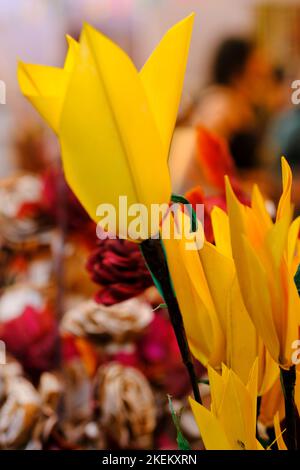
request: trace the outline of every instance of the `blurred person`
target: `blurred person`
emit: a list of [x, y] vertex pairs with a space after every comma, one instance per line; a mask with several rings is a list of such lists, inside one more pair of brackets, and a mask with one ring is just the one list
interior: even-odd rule
[[281, 156], [285, 156], [291, 167], [293, 174], [294, 183], [293, 184], [293, 198], [295, 205], [296, 214], [300, 215], [300, 105], [295, 105], [280, 113], [272, 122], [270, 126], [265, 145], [266, 148], [269, 153], [270, 170], [276, 174], [279, 182], [280, 178], [280, 162]]
[[222, 42], [216, 54], [212, 70], [212, 84], [202, 92], [198, 105], [192, 120], [194, 125], [204, 125], [209, 129], [228, 142], [230, 152], [238, 169], [246, 170], [255, 168], [259, 166], [259, 149], [269, 116], [272, 111], [273, 104], [269, 98], [270, 83], [272, 85], [272, 68], [264, 54], [251, 40], [240, 38], [229, 38]]
[[[299, 84], [300, 68], [294, 76], [280, 77], [282, 91], [281, 96], [284, 96], [284, 105], [279, 106], [275, 114], [270, 122], [264, 139], [263, 148], [268, 171], [276, 176], [277, 201], [280, 195], [281, 185], [281, 157], [284, 156], [287, 160], [292, 170], [293, 176], [293, 193], [292, 195], [295, 206], [296, 215], [300, 215], [300, 113]], [[274, 99], [278, 96], [274, 89]]]

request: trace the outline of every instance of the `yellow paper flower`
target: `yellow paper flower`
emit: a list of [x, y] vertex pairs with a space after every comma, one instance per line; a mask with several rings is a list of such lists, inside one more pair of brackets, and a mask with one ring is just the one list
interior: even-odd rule
[[[226, 360], [225, 337], [217, 311], [214, 305], [199, 256], [196, 245], [192, 242], [182, 232], [181, 236], [176, 238], [172, 232], [170, 238], [164, 238], [163, 242], [170, 274], [179, 306], [181, 311], [188, 340], [190, 349], [193, 354], [201, 363], [205, 365], [209, 364], [214, 367], [220, 367], [222, 362]], [[164, 224], [172, 224], [168, 216], [164, 221]], [[187, 249], [187, 243], [190, 243], [190, 249]], [[189, 217], [184, 214], [183, 217], [185, 219]]]
[[279, 374], [278, 365], [271, 358], [258, 335], [243, 302], [232, 256], [228, 215], [216, 206], [212, 212], [212, 224], [216, 242], [215, 246], [205, 241], [203, 247], [198, 252], [195, 245], [191, 251], [186, 249], [187, 238], [177, 239], [173, 237], [163, 240], [170, 272], [179, 305], [181, 310], [190, 347], [195, 357], [206, 366], [208, 364], [216, 369], [220, 369], [223, 362], [230, 368], [246, 383], [254, 361], [258, 356], [258, 395], [265, 393], [273, 384]]
[[176, 25], [166, 34], [141, 71], [137, 71], [130, 59], [118, 46], [85, 23], [79, 43], [69, 38], [69, 49], [64, 69], [20, 63], [18, 70], [19, 83], [22, 91], [57, 134], [59, 138], [66, 178], [70, 186], [92, 218], [97, 221], [96, 211], [99, 204], [109, 204], [116, 209], [116, 233], [124, 237], [128, 236], [127, 219], [122, 212], [125, 207], [119, 207], [119, 196], [127, 196], [127, 207], [141, 203], [147, 210], [142, 216], [142, 227], [140, 231], [144, 238], [150, 237], [157, 228], [152, 229], [149, 222], [151, 204], [169, 203], [171, 188], [167, 160], [181, 94], [193, 23], [193, 14]]
[[263, 199], [257, 187], [253, 191], [251, 208], [247, 207], [240, 203], [234, 194], [228, 180], [226, 182], [226, 190], [230, 229], [232, 250], [239, 282], [245, 305], [258, 333], [264, 342], [274, 360], [283, 368], [289, 368], [292, 364], [293, 342], [299, 338], [300, 310], [300, 301], [294, 281], [296, 267], [295, 260], [298, 241], [300, 218], [291, 223], [292, 216], [291, 193], [292, 175], [286, 160], [282, 158], [283, 191], [279, 204], [275, 223], [273, 223], [267, 212]]
[[207, 450], [263, 450], [263, 448], [256, 438], [256, 419], [257, 397], [257, 361], [251, 370], [247, 385], [244, 384], [236, 374], [225, 366], [222, 369], [222, 375], [219, 375], [213, 368], [208, 368], [209, 380], [211, 392], [211, 409], [209, 410], [196, 402], [190, 398], [190, 402], [194, 416], [200, 431], [202, 439]]
[[252, 366], [257, 356], [258, 359], [258, 391], [259, 395], [263, 394], [271, 387], [278, 376], [279, 372], [277, 364], [272, 360], [256, 330], [249, 316], [242, 298], [232, 254], [229, 222], [228, 215], [221, 209], [215, 206], [211, 215], [215, 245], [205, 242], [203, 249], [199, 251], [199, 255], [214, 304], [218, 313], [226, 339], [226, 365], [230, 368], [246, 383]]

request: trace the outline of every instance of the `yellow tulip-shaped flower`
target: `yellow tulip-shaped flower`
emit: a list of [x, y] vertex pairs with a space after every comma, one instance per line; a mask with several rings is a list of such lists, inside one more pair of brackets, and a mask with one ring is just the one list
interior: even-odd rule
[[171, 277], [183, 318], [191, 350], [196, 358], [205, 365], [210, 365], [217, 369], [221, 368], [222, 361], [230, 368], [246, 383], [254, 361], [258, 356], [259, 366], [258, 394], [263, 394], [271, 387], [279, 374], [278, 366], [270, 357], [256, 331], [243, 302], [232, 257], [228, 215], [216, 206], [212, 212], [212, 223], [216, 242], [215, 246], [205, 241], [203, 246], [198, 252], [195, 246], [193, 250], [186, 250], [187, 239], [183, 238], [178, 240], [173, 237], [164, 240], [164, 244]]
[[228, 180], [226, 182], [226, 188], [232, 250], [240, 287], [247, 310], [260, 336], [264, 342], [274, 360], [284, 369], [289, 369], [292, 364], [292, 345], [299, 337], [300, 311], [300, 299], [298, 295], [294, 280], [296, 266], [295, 261], [300, 220], [299, 218], [292, 223], [291, 189], [292, 177], [290, 169], [286, 161], [282, 158], [283, 184], [283, 192], [279, 204], [275, 223], [273, 223], [266, 210], [263, 199], [257, 187], [253, 191], [251, 208], [241, 204], [234, 194]]
[[244, 384], [236, 374], [225, 366], [222, 369], [222, 376], [211, 368], [208, 369], [209, 380], [211, 392], [211, 408], [210, 410], [190, 399], [192, 410], [201, 434], [202, 439], [207, 450], [262, 450], [263, 448], [256, 438], [256, 419], [257, 397], [257, 361], [252, 368], [249, 377], [247, 385]]
[[150, 237], [158, 227], [150, 228], [150, 204], [161, 204], [170, 202], [171, 189], [167, 159], [181, 94], [193, 22], [193, 14], [176, 25], [166, 34], [141, 71], [137, 71], [130, 59], [119, 47], [89, 25], [85, 24], [78, 44], [69, 38], [69, 50], [64, 69], [20, 63], [18, 73], [21, 90], [58, 135], [61, 147], [64, 168], [67, 181], [91, 217], [97, 222], [97, 208], [99, 204], [110, 204], [116, 211], [116, 223], [115, 232], [122, 237], [128, 236], [127, 219], [122, 212], [125, 208], [120, 206], [120, 196], [127, 196], [127, 206], [134, 208], [133, 204], [143, 205], [146, 210], [141, 214], [142, 226], [140, 230], [142, 238]]
[[226, 339], [226, 365], [230, 368], [246, 383], [254, 361], [258, 356], [258, 395], [265, 393], [273, 384], [279, 373], [278, 366], [269, 355], [250, 318], [243, 301], [232, 256], [229, 222], [228, 216], [222, 209], [215, 207], [211, 214], [215, 245], [205, 242], [203, 249], [199, 251], [199, 255], [214, 304], [221, 322]]
[[[222, 362], [224, 362], [226, 357], [225, 342], [225, 337], [218, 314], [214, 305], [199, 256], [196, 245], [192, 242], [182, 232], [181, 236], [176, 238], [172, 232], [170, 238], [163, 238], [163, 242], [167, 259], [168, 266], [174, 289], [182, 315], [187, 336], [190, 348], [193, 354], [201, 363], [205, 365], [209, 364], [214, 367], [220, 367]], [[170, 224], [170, 219], [166, 218], [163, 224]], [[187, 249], [187, 241], [191, 246]], [[183, 218], [189, 217], [184, 214]]]

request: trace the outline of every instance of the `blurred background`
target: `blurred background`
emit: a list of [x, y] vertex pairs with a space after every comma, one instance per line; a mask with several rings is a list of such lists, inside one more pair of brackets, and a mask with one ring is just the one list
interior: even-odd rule
[[[278, 118], [291, 107], [291, 82], [299, 76], [299, 26], [300, 4], [298, 0], [229, 0], [212, 0], [205, 2], [194, 0], [56, 0], [52, 1], [42, 0], [2, 0], [0, 10], [0, 32], [3, 49], [0, 59], [0, 79], [6, 83], [6, 105], [0, 107], [0, 157], [1, 161], [0, 176], [6, 176], [21, 166], [34, 165], [32, 156], [24, 163], [17, 146], [39, 126], [47, 142], [47, 158], [52, 158], [57, 151], [51, 135], [44, 135], [47, 131], [38, 116], [20, 94], [16, 78], [16, 67], [18, 59], [30, 62], [61, 66], [66, 50], [65, 33], [78, 37], [83, 21], [88, 21], [108, 35], [125, 49], [139, 69], [165, 31], [177, 21], [192, 11], [196, 11], [196, 19], [184, 89], [179, 123], [185, 130], [176, 141], [175, 157], [171, 167], [175, 188], [181, 191], [186, 189], [190, 182], [181, 183], [179, 178], [185, 178], [185, 173], [177, 169], [184, 159], [186, 167], [189, 161], [188, 149], [193, 150], [193, 144], [187, 128], [204, 122], [214, 131], [229, 140], [232, 153], [239, 166], [248, 169], [278, 162], [278, 155], [289, 150], [292, 156], [295, 144], [286, 142], [296, 127], [295, 105], [292, 114], [288, 113], [284, 135], [278, 135], [276, 126]], [[215, 69], [219, 66], [225, 70], [232, 69], [234, 77], [218, 77]], [[229, 39], [238, 41], [227, 44], [222, 56], [221, 46]], [[247, 103], [239, 104], [237, 99], [242, 96], [243, 102], [247, 93]], [[185, 157], [181, 155], [180, 147], [184, 141]], [[230, 108], [232, 115], [229, 119], [226, 113]], [[238, 96], [233, 97], [231, 91], [238, 91]]]
[[[0, 338], [6, 344], [8, 365], [0, 368], [0, 448], [176, 448], [176, 434], [166, 399], [167, 393], [173, 396], [175, 410], [184, 407], [190, 391], [165, 308], [157, 308], [161, 302], [136, 246], [123, 241], [100, 242], [96, 240], [95, 227], [65, 183], [60, 167], [59, 148], [56, 139], [19, 91], [16, 76], [17, 61], [62, 66], [66, 51], [65, 33], [78, 38], [83, 22], [87, 21], [106, 34], [126, 50], [139, 69], [143, 64], [166, 30], [192, 11], [197, 12], [182, 100], [170, 156], [170, 168], [174, 191], [188, 196], [193, 203], [204, 202], [206, 237], [212, 241], [210, 210], [215, 205], [225, 208], [223, 176], [228, 174], [240, 199], [247, 204], [253, 182], [259, 183], [272, 216], [280, 191], [280, 156], [285, 155], [293, 169], [295, 211], [300, 209], [300, 109], [292, 100], [292, 82], [300, 78], [300, 0], [0, 0], [0, 78], [6, 89], [6, 103], [0, 105]], [[199, 448], [201, 442], [189, 411], [184, 408], [181, 423], [193, 448]], [[202, 396], [207, 394], [206, 385], [202, 384]], [[199, 375], [206, 372], [199, 366]]]

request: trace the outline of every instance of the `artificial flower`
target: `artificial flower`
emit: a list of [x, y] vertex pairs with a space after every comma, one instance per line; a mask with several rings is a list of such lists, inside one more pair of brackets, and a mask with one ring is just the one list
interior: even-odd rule
[[34, 376], [46, 370], [50, 370], [57, 366], [57, 350], [58, 334], [56, 322], [54, 314], [49, 308], [45, 307], [39, 309], [32, 305], [28, 305], [21, 311], [19, 316], [9, 320], [0, 324], [0, 339], [4, 341], [7, 347], [7, 351], [20, 361], [26, 370]]
[[240, 189], [240, 184], [237, 177], [237, 172], [234, 161], [229, 149], [227, 141], [203, 126], [197, 126], [197, 155], [203, 172], [208, 183], [222, 191], [224, 190], [224, 176], [229, 175], [232, 184], [235, 189]]
[[226, 189], [232, 251], [240, 287], [247, 310], [258, 333], [263, 340], [272, 357], [282, 368], [289, 369], [292, 365], [292, 345], [299, 337], [300, 313], [300, 300], [294, 280], [296, 269], [295, 260], [298, 240], [300, 217], [292, 222], [291, 188], [292, 182], [292, 175], [288, 164], [283, 157], [282, 162], [283, 184], [283, 191], [277, 211], [276, 221], [273, 223], [266, 209], [264, 201], [257, 187], [253, 189], [251, 207], [247, 207], [239, 202], [232, 189], [228, 179], [226, 183]]
[[[196, 211], [197, 204], [203, 204], [204, 208], [204, 225], [205, 237], [207, 241], [213, 243], [214, 239], [213, 228], [212, 230], [211, 212], [215, 206], [219, 207], [225, 211], [226, 211], [226, 196], [224, 191], [221, 192], [215, 195], [206, 196], [200, 186], [196, 186], [191, 189], [185, 194], [185, 198], [190, 202]], [[235, 191], [236, 195], [243, 204], [250, 205], [250, 201], [246, 194], [241, 191]], [[224, 180], [224, 174], [223, 177]]]
[[[171, 187], [167, 161], [169, 149], [179, 104], [193, 22], [193, 14], [176, 25], [167, 33], [139, 73], [127, 55], [114, 43], [90, 26], [85, 24], [78, 43], [68, 37], [69, 47], [64, 69], [20, 63], [18, 70], [19, 83], [22, 91], [57, 134], [60, 141], [65, 174], [68, 183], [93, 220], [98, 221], [97, 208], [102, 203], [109, 204], [116, 210], [115, 233], [128, 237], [127, 216], [123, 218], [119, 196], [127, 196], [127, 207], [137, 203], [146, 207], [148, 215], [141, 214], [141, 238], [148, 238], [158, 231], [158, 227], [149, 227], [151, 204], [168, 204], [171, 196]], [[107, 229], [107, 222], [102, 222], [102, 229]]]
[[247, 384], [246, 386], [233, 371], [225, 366], [223, 366], [221, 375], [211, 368], [208, 368], [209, 381], [211, 392], [211, 409], [209, 410], [196, 402], [190, 398], [190, 403], [205, 446], [206, 450], [262, 450], [263, 448], [256, 438], [256, 420], [257, 398], [257, 361], [252, 367]]
[[223, 362], [234, 371], [246, 383], [255, 358], [258, 357], [259, 369], [258, 391], [259, 395], [265, 393], [273, 384], [279, 373], [277, 365], [271, 358], [266, 350], [253, 325], [246, 310], [240, 290], [231, 250], [230, 235], [228, 217], [224, 211], [216, 207], [211, 214], [214, 235], [216, 246], [204, 240], [204, 246], [198, 251], [195, 246], [193, 250], [186, 250], [186, 239], [176, 239], [172, 237], [164, 242], [170, 273], [178, 301], [181, 310], [190, 347], [195, 357], [204, 365], [210, 365], [218, 370]]
[[96, 302], [106, 305], [111, 305], [131, 298], [140, 295], [144, 290], [153, 285], [152, 279], [138, 246], [126, 240], [114, 239], [116, 240], [98, 240], [95, 248], [91, 253], [87, 261], [86, 267], [93, 281], [101, 287], [95, 296]]
[[[211, 214], [215, 245], [205, 242], [203, 249], [199, 251], [199, 254], [214, 303], [219, 314], [226, 337], [226, 364], [245, 382], [249, 374], [250, 369], [256, 357], [258, 358], [258, 394], [262, 395], [272, 386], [279, 373], [277, 366], [266, 349], [253, 324], [246, 309], [238, 282], [237, 274], [232, 254], [229, 220], [227, 215], [222, 209], [215, 207]], [[219, 277], [216, 283], [216, 273]]]
[[[182, 315], [190, 349], [194, 356], [205, 366], [209, 364], [214, 367], [218, 367], [223, 362], [225, 362], [226, 353], [225, 348], [225, 336], [208, 286], [195, 242], [188, 240], [183, 232], [180, 237], [176, 237], [173, 229], [175, 222], [170, 213], [163, 223], [162, 230], [164, 229], [164, 224], [171, 224], [172, 232], [169, 238], [163, 238], [163, 242], [171, 278]], [[188, 218], [187, 214], [183, 214], [184, 220]], [[190, 250], [185, 246], [188, 242], [190, 245]]]

